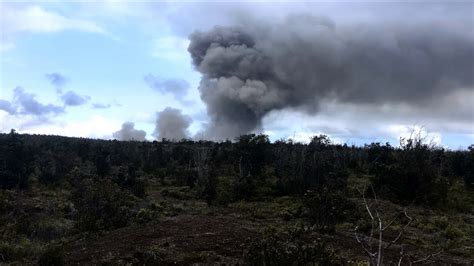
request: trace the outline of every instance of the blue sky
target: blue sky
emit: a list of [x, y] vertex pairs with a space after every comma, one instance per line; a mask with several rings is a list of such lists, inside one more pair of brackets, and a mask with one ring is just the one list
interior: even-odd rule
[[[310, 12], [344, 22], [371, 23], [378, 20], [400, 20], [403, 14], [412, 14], [420, 20], [438, 19], [440, 14], [446, 14], [442, 19], [466, 25], [465, 20], [457, 21], [456, 17], [472, 20], [472, 4], [446, 5], [375, 4], [285, 3], [202, 3], [168, 2], [164, 3], [103, 1], [93, 2], [52, 2], [0, 2], [0, 28], [2, 35], [0, 43], [0, 132], [8, 132], [12, 127], [23, 133], [54, 134], [109, 139], [126, 122], [133, 122], [135, 130], [144, 130], [152, 141], [157, 114], [167, 107], [179, 108], [191, 121], [188, 131], [191, 137], [200, 132], [209, 121], [205, 103], [201, 100], [198, 88], [202, 73], [195, 70], [187, 49], [189, 42], [188, 35], [197, 30], [209, 30], [215, 25], [232, 25], [242, 20], [242, 13], [268, 20], [277, 20], [293, 13]], [[376, 106], [362, 106], [350, 103], [324, 102], [320, 112], [309, 114], [293, 108], [272, 111], [263, 118], [263, 126], [259, 131], [269, 134], [272, 139], [291, 138], [306, 142], [311, 135], [324, 133], [332, 137], [334, 141], [359, 144], [377, 141], [397, 143], [398, 137], [408, 136], [413, 129], [419, 130], [436, 143], [453, 148], [466, 147], [474, 142], [473, 108], [474, 95], [472, 85], [457, 94], [448, 95], [445, 101], [452, 104], [446, 110], [457, 109], [457, 113], [444, 112], [444, 104], [440, 104], [439, 110], [420, 110], [416, 113], [402, 105]], [[23, 96], [34, 94], [33, 98], [41, 107], [56, 106], [62, 111], [31, 113], [16, 98], [15, 89], [19, 87], [23, 88]], [[184, 84], [184, 94], [168, 89], [155, 89], [144, 80], [147, 74], [165, 84]], [[55, 73], [65, 79], [62, 85], [54, 84], [46, 76]], [[6, 112], [7, 103], [18, 110]], [[76, 97], [66, 104], [65, 99], [72, 95]]]

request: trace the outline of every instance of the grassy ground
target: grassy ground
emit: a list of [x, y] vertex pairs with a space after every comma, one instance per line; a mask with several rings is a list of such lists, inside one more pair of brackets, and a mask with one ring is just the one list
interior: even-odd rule
[[[352, 176], [349, 180], [348, 197], [358, 206], [360, 215], [355, 221], [338, 224], [334, 233], [324, 234], [309, 228], [302, 202], [296, 197], [276, 197], [254, 202], [241, 201], [224, 206], [210, 206], [195, 197], [195, 192], [188, 187], [165, 186], [153, 179], [149, 180], [146, 199], [137, 199], [136, 213], [131, 224], [125, 227], [92, 233], [78, 232], [74, 226], [74, 207], [70, 201], [69, 188], [56, 189], [33, 185], [28, 191], [2, 191], [0, 197], [1, 222], [0, 261], [16, 264], [35, 264], [39, 262], [57, 261], [75, 265], [92, 264], [182, 264], [242, 264], [251, 243], [269, 232], [274, 234], [304, 227], [305, 240], [326, 244], [328, 248], [346, 264], [355, 265], [367, 264], [367, 258], [361, 246], [354, 237], [354, 229], [357, 225], [359, 232], [368, 234], [371, 220], [365, 210], [363, 199], [359, 196], [356, 188], [365, 186], [368, 178]], [[413, 219], [398, 242], [384, 252], [385, 264], [397, 263], [402, 243], [405, 251], [418, 259], [434, 253], [440, 253], [424, 263], [443, 265], [474, 265], [474, 216], [472, 211], [463, 213], [450, 210], [435, 210], [412, 206], [405, 208], [389, 202], [368, 200], [368, 205], [373, 209], [377, 208], [385, 224], [395, 220], [384, 233], [385, 244], [395, 238], [406, 222], [404, 211]]]

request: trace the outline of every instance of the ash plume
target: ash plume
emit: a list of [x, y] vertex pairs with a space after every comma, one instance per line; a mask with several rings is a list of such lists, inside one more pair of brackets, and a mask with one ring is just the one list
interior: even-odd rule
[[264, 116], [274, 110], [294, 108], [315, 114], [321, 101], [332, 100], [344, 103], [379, 105], [390, 103], [401, 103], [414, 106], [428, 105], [435, 99], [462, 88], [472, 90], [474, 67], [474, 32], [472, 26], [460, 25], [446, 25], [442, 23], [408, 23], [371, 25], [338, 25], [329, 19], [304, 15], [287, 17], [282, 23], [267, 24], [250, 20], [238, 27], [217, 27], [205, 32], [198, 31], [191, 34], [188, 50], [196, 68], [203, 76], [199, 87], [201, 98], [206, 105], [211, 122], [204, 133], [209, 138], [219, 139], [230, 138], [259, 129]]
[[191, 123], [191, 119], [189, 116], [182, 114], [181, 110], [169, 107], [167, 107], [162, 111], [157, 113], [157, 118], [155, 126], [155, 130], [153, 134], [158, 140], [164, 139], [173, 140], [180, 140], [189, 136], [187, 129]]
[[145, 141], [146, 133], [146, 132], [142, 130], [138, 130], [134, 128], [134, 123], [132, 122], [125, 122], [124, 124], [123, 122], [121, 129], [118, 131], [113, 133], [113, 137], [118, 140], [128, 141], [130, 140], [141, 141]]

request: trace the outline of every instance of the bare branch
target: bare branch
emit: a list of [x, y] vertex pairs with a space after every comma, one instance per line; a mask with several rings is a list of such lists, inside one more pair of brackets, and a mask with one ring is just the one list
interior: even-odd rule
[[382, 231], [384, 231], [390, 227], [395, 221], [397, 218], [395, 218], [389, 222], [386, 226], [382, 228]]
[[355, 234], [356, 241], [362, 246], [364, 250], [371, 259], [374, 257], [375, 257], [376, 253], [372, 253], [366, 246], [365, 242], [360, 239], [359, 238], [358, 234], [357, 233], [358, 226], [356, 226], [354, 234]]
[[404, 212], [405, 216], [409, 219], [409, 221], [400, 231], [396, 238], [389, 243], [385, 248], [388, 248], [397, 242], [401, 237], [406, 229], [411, 223], [413, 220], [407, 213], [405, 208]]
[[362, 195], [365, 207], [371, 219], [371, 229], [369, 237], [369, 241], [368, 241], [370, 249], [372, 246], [372, 241], [374, 229], [375, 220], [373, 215], [368, 204], [364, 193], [366, 189], [365, 185], [364, 187], [364, 190], [361, 192], [359, 189], [360, 194]]
[[378, 252], [377, 265], [381, 265], [382, 261], [382, 249], [383, 239], [382, 222], [379, 213], [376, 209], [375, 211], [378, 219], [379, 227], [379, 239]]
[[375, 201], [378, 203], [377, 196], [375, 191], [371, 183], [370, 185], [371, 189], [374, 196]]
[[398, 261], [398, 266], [401, 266], [402, 261], [405, 255], [404, 252], [404, 247], [402, 243], [400, 253], [399, 263]]
[[439, 252], [433, 253], [423, 258], [412, 262], [414, 264], [420, 263], [428, 260], [435, 256], [440, 254], [441, 252], [440, 250]]

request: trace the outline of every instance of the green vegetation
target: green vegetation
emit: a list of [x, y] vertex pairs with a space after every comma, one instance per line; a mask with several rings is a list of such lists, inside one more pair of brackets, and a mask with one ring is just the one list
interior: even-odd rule
[[366, 208], [372, 209], [384, 224], [384, 241], [391, 241], [403, 232], [393, 245], [384, 244], [384, 263], [398, 263], [401, 248], [405, 246], [404, 256], [413, 260], [442, 252], [442, 256], [431, 256], [428, 261], [449, 264], [473, 262], [474, 248], [474, 187], [473, 183], [474, 145], [463, 151], [451, 151], [425, 144], [420, 138], [402, 140], [400, 147], [375, 143], [361, 147], [334, 144], [325, 136], [316, 136], [307, 144], [279, 141], [271, 143], [265, 135], [244, 135], [234, 141], [217, 142], [183, 140], [179, 142], [125, 142], [51, 136], [21, 135], [13, 131], [0, 136], [0, 263], [59, 265], [64, 263], [89, 264], [130, 264], [213, 263], [262, 265], [301, 264], [355, 264], [370, 261], [362, 245], [355, 240], [354, 231], [370, 245], [376, 245], [378, 239], [366, 241], [371, 233], [379, 234]]

